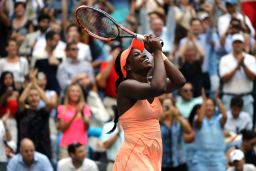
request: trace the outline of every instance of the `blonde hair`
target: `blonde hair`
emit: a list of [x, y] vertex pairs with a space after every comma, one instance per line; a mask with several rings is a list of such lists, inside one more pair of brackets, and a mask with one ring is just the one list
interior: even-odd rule
[[85, 100], [82, 88], [79, 84], [76, 83], [70, 84], [66, 90], [64, 98], [64, 102], [65, 110], [70, 102], [69, 93], [72, 87], [77, 86], [79, 88], [80, 92], [80, 98], [78, 104], [83, 103], [85, 103]]

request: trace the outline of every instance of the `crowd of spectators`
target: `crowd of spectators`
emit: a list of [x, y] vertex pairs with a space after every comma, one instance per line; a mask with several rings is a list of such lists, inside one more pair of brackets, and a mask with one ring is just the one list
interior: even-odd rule
[[75, 22], [73, 15], [74, 9], [80, 5], [87, 5], [100, 8], [109, 13], [115, 20], [134, 32], [142, 34], [152, 34], [161, 38], [164, 43], [162, 51], [180, 70], [188, 82], [180, 89], [160, 97], [164, 111], [160, 119], [163, 147], [162, 170], [183, 171], [256, 171], [256, 134], [255, 130], [256, 116], [255, 100], [256, 92], [256, 44], [255, 40], [256, 18], [256, 0], [116, 0], [0, 0], [0, 171], [69, 171], [73, 170], [92, 171], [111, 171], [118, 150], [124, 140], [124, 134], [119, 124], [113, 133], [108, 133], [114, 125], [113, 119], [116, 113], [116, 89], [115, 84], [117, 77], [115, 70], [115, 60], [122, 50], [129, 46], [130, 40], [125, 39], [108, 42], [104, 42], [96, 39], [83, 32]]

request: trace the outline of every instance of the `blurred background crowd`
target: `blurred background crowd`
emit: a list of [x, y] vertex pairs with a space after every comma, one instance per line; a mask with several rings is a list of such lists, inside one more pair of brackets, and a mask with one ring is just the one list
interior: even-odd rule
[[180, 89], [160, 97], [164, 111], [160, 120], [163, 148], [162, 170], [197, 171], [255, 171], [256, 161], [255, 103], [256, 51], [255, 35], [256, 23], [256, 0], [0, 0], [0, 137], [0, 171], [19, 171], [50, 171], [54, 170], [63, 171], [80, 170], [84, 171], [111, 170], [118, 150], [124, 139], [123, 131], [120, 125], [112, 134], [107, 134], [114, 124], [113, 119], [116, 112], [116, 90], [115, 83], [117, 76], [114, 69], [115, 59], [120, 52], [129, 46], [130, 40], [126, 39], [109, 42], [103, 42], [93, 38], [81, 30], [74, 21], [73, 14], [75, 8], [80, 5], [87, 5], [100, 8], [109, 13], [117, 21], [132, 31], [142, 34], [152, 34], [161, 38], [164, 43], [162, 50], [168, 58], [179, 68], [188, 82]]

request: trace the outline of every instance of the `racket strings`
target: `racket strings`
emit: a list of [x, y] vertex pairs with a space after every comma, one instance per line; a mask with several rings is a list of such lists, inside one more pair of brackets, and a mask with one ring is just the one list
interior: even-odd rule
[[90, 32], [96, 35], [101, 37], [114, 39], [115, 38], [119, 35], [119, 31], [118, 28], [114, 22], [110, 19], [104, 15], [100, 12], [89, 8], [84, 8], [77, 11], [77, 17], [81, 25]]

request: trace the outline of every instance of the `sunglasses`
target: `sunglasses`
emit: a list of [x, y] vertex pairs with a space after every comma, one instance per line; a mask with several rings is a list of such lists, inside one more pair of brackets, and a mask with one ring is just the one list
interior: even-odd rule
[[71, 48], [68, 50], [73, 51], [78, 51], [78, 48]]
[[191, 92], [193, 92], [193, 89], [183, 89], [182, 91], [186, 93]]

